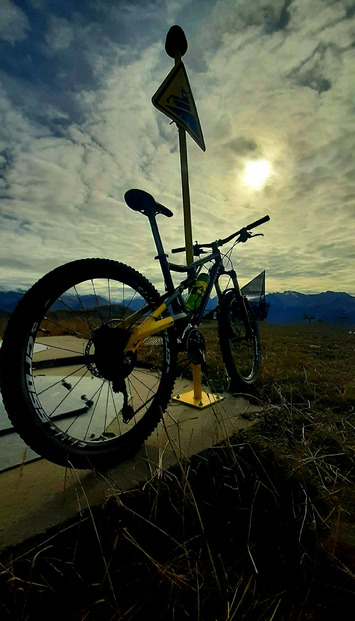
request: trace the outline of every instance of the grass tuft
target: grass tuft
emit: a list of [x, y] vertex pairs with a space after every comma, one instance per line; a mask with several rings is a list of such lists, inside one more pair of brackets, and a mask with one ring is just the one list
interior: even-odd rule
[[[278, 327], [261, 325], [264, 363], [262, 380], [252, 395], [263, 408], [255, 425], [222, 443], [188, 459], [181, 459], [182, 452], [176, 449], [177, 465], [166, 472], [160, 465], [152, 469], [149, 481], [127, 493], [113, 491], [103, 507], [84, 509], [77, 520], [21, 549], [11, 550], [2, 555], [0, 570], [0, 615], [2, 620], [37, 619], [39, 612], [54, 620], [146, 619], [151, 614], [157, 619], [216, 621], [323, 621], [346, 618], [354, 603], [354, 406], [354, 336], [345, 330], [318, 325]], [[218, 352], [210, 352], [210, 361], [218, 358]]]

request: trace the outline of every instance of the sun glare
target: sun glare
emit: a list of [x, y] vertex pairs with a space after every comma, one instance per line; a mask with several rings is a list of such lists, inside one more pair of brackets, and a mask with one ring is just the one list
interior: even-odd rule
[[269, 163], [265, 160], [255, 160], [248, 163], [245, 170], [244, 181], [245, 184], [255, 189], [261, 188], [264, 183], [268, 177], [270, 172], [270, 167]]

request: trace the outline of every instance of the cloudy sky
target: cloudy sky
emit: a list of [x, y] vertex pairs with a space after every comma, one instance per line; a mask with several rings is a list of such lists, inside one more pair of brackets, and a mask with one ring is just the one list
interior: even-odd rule
[[[152, 106], [151, 98], [174, 64], [164, 49], [166, 32], [176, 23], [184, 29], [189, 45], [184, 60], [199, 114], [207, 150], [203, 151], [188, 136], [188, 147], [193, 237], [203, 243], [223, 236], [268, 213], [272, 220], [262, 228], [265, 235], [237, 248], [235, 263], [242, 285], [266, 268], [268, 291], [294, 290], [307, 293], [335, 290], [355, 294], [354, 273], [355, 170], [355, 1], [349, 0], [0, 0], [0, 234], [1, 288], [25, 288], [54, 267], [74, 259], [92, 256], [114, 257], [141, 270], [159, 286], [160, 279], [147, 219], [127, 208], [122, 194], [131, 187], [143, 188], [174, 212], [174, 218], [159, 217], [160, 230], [167, 250], [184, 243], [177, 127]], [[266, 177], [263, 182], [255, 173], [255, 161]]]

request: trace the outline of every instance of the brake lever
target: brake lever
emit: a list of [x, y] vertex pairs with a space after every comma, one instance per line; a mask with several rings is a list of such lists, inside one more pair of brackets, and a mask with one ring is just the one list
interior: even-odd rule
[[238, 240], [238, 243], [244, 243], [248, 241], [248, 239], [258, 236], [263, 236], [265, 235], [261, 233], [257, 234], [252, 234], [248, 232], [246, 228], [243, 228], [241, 231], [240, 236]]
[[246, 228], [242, 228], [240, 232], [240, 236], [238, 240], [238, 243], [245, 243], [252, 235], [248, 232]]
[[196, 256], [200, 256], [201, 254], [205, 254], [208, 252], [204, 250], [203, 250], [199, 244], [197, 243], [199, 242], [195, 242], [193, 246], [193, 255]]

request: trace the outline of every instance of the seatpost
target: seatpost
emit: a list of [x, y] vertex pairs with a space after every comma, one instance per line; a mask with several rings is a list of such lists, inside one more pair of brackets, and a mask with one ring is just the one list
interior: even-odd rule
[[165, 283], [166, 290], [170, 293], [174, 291], [174, 286], [168, 264], [167, 257], [165, 253], [158, 228], [155, 214], [149, 214], [148, 216], [152, 232], [156, 246], [157, 250], [157, 256], [154, 258], [159, 260], [163, 275]]

